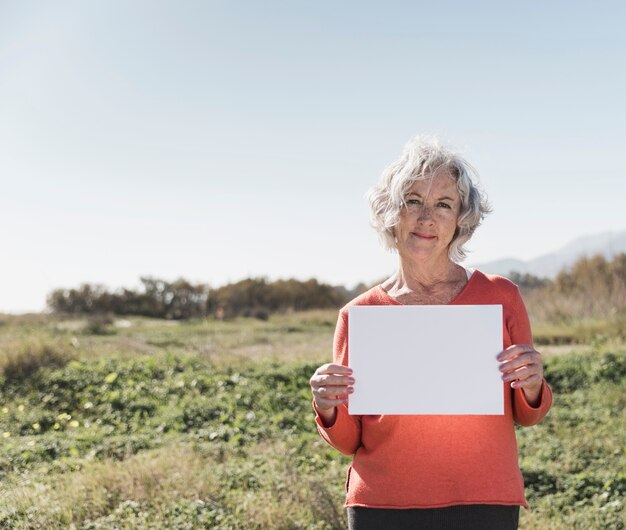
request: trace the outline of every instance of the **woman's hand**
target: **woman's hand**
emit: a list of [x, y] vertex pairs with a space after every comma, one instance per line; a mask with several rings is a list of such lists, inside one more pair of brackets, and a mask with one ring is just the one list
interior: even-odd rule
[[503, 374], [501, 378], [505, 381], [511, 381], [511, 388], [522, 388], [528, 402], [531, 406], [536, 406], [539, 404], [543, 378], [543, 369], [541, 355], [532, 345], [524, 344], [517, 344], [509, 347], [498, 355], [497, 359], [500, 363], [500, 369]]
[[352, 369], [342, 365], [330, 363], [320, 366], [315, 372], [309, 381], [317, 410], [325, 425], [329, 426], [334, 423], [336, 416], [336, 407], [344, 403], [348, 400], [348, 395], [353, 392], [353, 385], [355, 381], [352, 375]]

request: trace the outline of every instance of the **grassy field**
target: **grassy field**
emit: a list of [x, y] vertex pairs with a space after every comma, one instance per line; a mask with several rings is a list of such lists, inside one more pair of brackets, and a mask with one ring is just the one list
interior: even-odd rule
[[[136, 318], [111, 323], [82, 320], [63, 320], [45, 316], [0, 317], [0, 528], [25, 529], [163, 529], [221, 528], [226, 529], [337, 529], [347, 527], [343, 504], [345, 470], [350, 460], [324, 444], [315, 429], [308, 380], [315, 368], [330, 356], [336, 311], [318, 311], [272, 317], [267, 323], [254, 320], [173, 322]], [[518, 430], [520, 457], [531, 510], [521, 510], [521, 529], [623, 529], [626, 482], [626, 434], [625, 409], [626, 347], [602, 337], [581, 345], [563, 344], [566, 331], [559, 329], [558, 339], [550, 340], [550, 328], [542, 328], [544, 347], [546, 372], [555, 394], [554, 408], [540, 425]]]

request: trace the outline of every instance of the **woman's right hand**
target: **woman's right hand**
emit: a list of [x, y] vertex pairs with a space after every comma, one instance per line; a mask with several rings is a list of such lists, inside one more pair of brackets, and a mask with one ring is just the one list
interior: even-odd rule
[[353, 392], [353, 385], [355, 381], [352, 375], [352, 369], [342, 365], [329, 363], [320, 366], [315, 372], [310, 380], [310, 384], [315, 403], [316, 408], [324, 423], [328, 426], [334, 423], [336, 416], [336, 407], [348, 401], [348, 395]]

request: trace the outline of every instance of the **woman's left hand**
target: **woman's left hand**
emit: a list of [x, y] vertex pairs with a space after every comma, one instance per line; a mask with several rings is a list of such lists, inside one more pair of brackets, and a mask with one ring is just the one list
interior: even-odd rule
[[543, 369], [541, 355], [532, 345], [524, 344], [517, 344], [509, 347], [498, 355], [497, 359], [500, 363], [500, 369], [503, 374], [501, 378], [505, 381], [511, 381], [511, 388], [522, 388], [530, 405], [534, 406], [538, 405], [542, 386], [543, 376]]

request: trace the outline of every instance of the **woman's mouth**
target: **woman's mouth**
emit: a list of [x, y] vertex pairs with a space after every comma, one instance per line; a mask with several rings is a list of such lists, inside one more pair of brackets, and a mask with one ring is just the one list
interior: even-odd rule
[[411, 233], [413, 236], [418, 238], [427, 240], [431, 240], [436, 238], [436, 236], [432, 235], [423, 234], [412, 232], [414, 233]]

